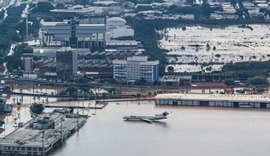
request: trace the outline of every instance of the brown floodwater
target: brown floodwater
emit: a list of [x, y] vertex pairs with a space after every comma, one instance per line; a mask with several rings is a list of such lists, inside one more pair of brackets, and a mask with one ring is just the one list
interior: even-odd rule
[[[162, 156], [166, 155], [193, 156], [203, 155], [212, 156], [259, 156], [270, 155], [270, 151], [269, 147], [270, 143], [270, 112], [263, 110], [232, 109], [220, 108], [190, 107], [163, 107], [155, 106], [153, 102], [125, 102], [120, 103], [110, 103], [102, 110], [98, 110], [77, 133], [71, 136], [61, 148], [55, 151], [53, 155], [62, 156], [72, 156], [76, 155], [81, 156], [87, 155], [98, 156]], [[150, 124], [143, 122], [133, 122], [123, 121], [123, 116], [128, 115], [151, 115], [165, 111], [171, 112], [167, 120]], [[86, 112], [91, 115], [95, 110], [91, 110]]]

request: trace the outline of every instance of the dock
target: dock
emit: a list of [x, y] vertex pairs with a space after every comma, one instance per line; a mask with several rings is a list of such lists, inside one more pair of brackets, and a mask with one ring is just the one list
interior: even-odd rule
[[62, 145], [64, 141], [81, 127], [83, 126], [87, 119], [87, 117], [78, 115], [66, 115], [59, 113], [47, 113], [39, 115], [38, 117], [32, 119], [20, 127], [9, 134], [0, 141], [0, 155], [43, 155], [47, 155], [54, 151], [57, 148]]

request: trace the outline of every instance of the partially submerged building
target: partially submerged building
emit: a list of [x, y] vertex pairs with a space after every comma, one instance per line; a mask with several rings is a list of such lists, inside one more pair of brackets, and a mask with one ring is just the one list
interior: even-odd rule
[[50, 113], [48, 114], [43, 114], [31, 120], [9, 134], [3, 138], [0, 142], [0, 155], [36, 155], [34, 156], [43, 155], [47, 155], [61, 144], [66, 139], [80, 127], [86, 122], [86, 118], [82, 117], [70, 118], [60, 113]]
[[266, 95], [242, 95], [220, 94], [184, 94], [174, 93], [172, 94], [159, 94], [155, 97], [155, 101], [157, 105], [164, 105], [185, 106], [203, 106], [220, 107], [224, 107], [245, 108], [270, 108], [270, 96]]

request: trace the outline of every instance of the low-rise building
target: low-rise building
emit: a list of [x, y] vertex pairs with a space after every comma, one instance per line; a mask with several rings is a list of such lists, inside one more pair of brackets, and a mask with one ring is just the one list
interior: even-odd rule
[[186, 86], [190, 86], [191, 84], [192, 76], [187, 76], [171, 75], [166, 75], [162, 77], [160, 81], [162, 87], [175, 87]]
[[173, 94], [159, 94], [155, 97], [155, 101], [157, 105], [166, 105], [187, 106], [204, 106], [221, 107], [225, 107], [246, 108], [270, 108], [270, 97], [267, 95], [242, 95], [220, 94], [183, 94], [175, 93]]
[[44, 155], [48, 155], [58, 146], [62, 144], [65, 139], [66, 139], [86, 122], [86, 118], [77, 115], [77, 118], [71, 117], [73, 114], [66, 116], [60, 113], [50, 113], [48, 114], [42, 114], [36, 118], [29, 121], [24, 124], [20, 124], [20, 127], [15, 130], [3, 138], [0, 142], [0, 155], [23, 155], [28, 156], [33, 155], [38, 156]]
[[109, 49], [113, 50], [113, 49], [120, 52], [136, 52], [144, 50], [142, 45], [141, 42], [133, 40], [112, 40], [107, 42], [106, 43], [106, 50], [110, 50]]

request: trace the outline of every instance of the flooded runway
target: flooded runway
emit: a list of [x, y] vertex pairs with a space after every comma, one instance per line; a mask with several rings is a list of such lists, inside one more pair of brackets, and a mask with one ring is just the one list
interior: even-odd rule
[[[64, 146], [53, 154], [59, 156], [75, 155], [112, 156], [136, 156], [140, 155], [149, 156], [177, 155], [192, 156], [204, 155], [211, 156], [253, 156], [257, 155], [261, 156], [270, 154], [269, 148], [270, 142], [270, 124], [270, 112], [263, 110], [229, 109], [194, 107], [156, 107], [153, 102], [126, 102], [121, 103], [110, 103], [102, 110], [98, 110], [95, 115], [88, 119], [87, 123], [82, 127], [78, 133], [69, 138]], [[150, 124], [143, 122], [133, 122], [123, 121], [122, 117], [126, 115], [151, 115], [165, 111], [171, 112], [167, 120]], [[89, 114], [95, 113], [94, 110], [88, 110]]]

